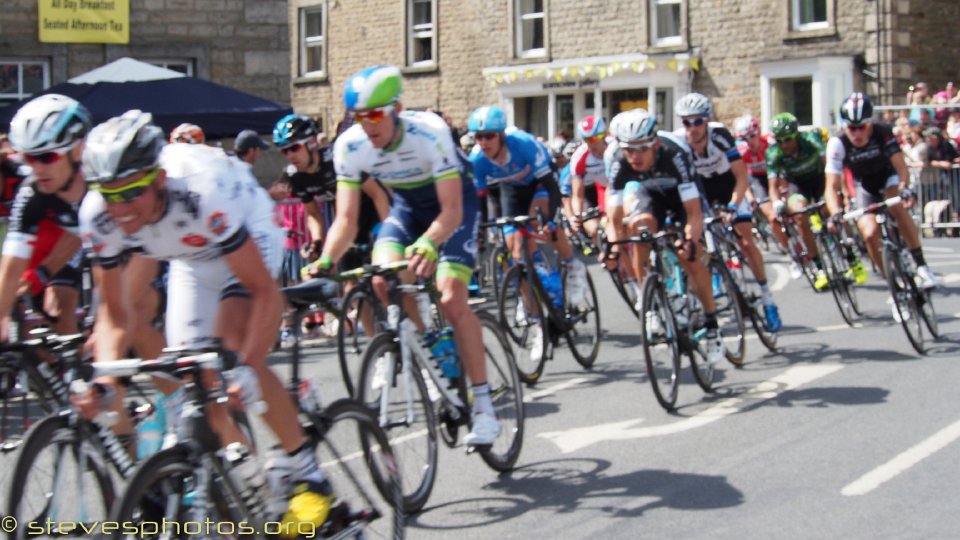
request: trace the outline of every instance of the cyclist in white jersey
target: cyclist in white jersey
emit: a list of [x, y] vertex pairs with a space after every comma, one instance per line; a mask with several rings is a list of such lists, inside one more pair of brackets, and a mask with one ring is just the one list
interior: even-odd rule
[[[83, 158], [83, 173], [92, 190], [81, 205], [80, 224], [85, 244], [95, 261], [94, 276], [102, 298], [97, 324], [96, 360], [124, 358], [130, 338], [125, 300], [141, 294], [120, 277], [120, 258], [129, 254], [133, 267], [142, 259], [170, 260], [166, 333], [169, 346], [188, 345], [198, 339], [220, 337], [225, 349], [237, 351], [244, 365], [255, 371], [267, 409], [263, 416], [294, 463], [290, 507], [294, 510], [308, 504], [318, 510], [309, 517], [291, 509], [281, 518], [287, 524], [307, 522], [320, 526], [327, 517], [333, 496], [329, 483], [317, 465], [311, 446], [296, 419], [298, 411], [281, 382], [265, 362], [279, 328], [282, 300], [276, 281], [281, 259], [281, 230], [273, 221], [272, 202], [245, 165], [216, 149], [198, 145], [174, 144], [164, 147], [162, 130], [151, 123], [151, 115], [134, 110], [101, 124], [90, 133]], [[210, 422], [224, 445], [246, 441], [223, 406], [212, 407]], [[98, 381], [101, 385], [114, 383], [110, 379]]]
[[587, 202], [603, 211], [605, 210], [605, 192], [608, 185], [604, 162], [604, 154], [607, 148], [607, 128], [603, 118], [598, 116], [589, 116], [580, 121], [577, 126], [577, 133], [585, 143], [576, 150], [571, 159], [571, 181], [572, 191], [571, 204], [574, 214], [571, 224], [575, 232], [583, 225], [588, 235], [595, 238], [599, 221], [593, 220], [582, 224], [576, 216], [587, 209]]
[[[492, 445], [500, 431], [487, 384], [479, 320], [468, 305], [468, 286], [475, 263], [479, 214], [476, 190], [455, 147], [448, 127], [440, 116], [427, 112], [403, 112], [399, 98], [402, 92], [401, 72], [394, 66], [375, 66], [359, 71], [349, 78], [345, 86], [344, 103], [356, 121], [335, 143], [334, 159], [337, 175], [337, 197], [336, 216], [316, 268], [326, 271], [348, 248], [357, 226], [361, 185], [366, 174], [394, 190], [393, 208], [378, 233], [372, 255], [374, 263], [384, 263], [409, 258], [411, 269], [421, 278], [431, 278], [436, 274], [437, 287], [441, 293], [440, 309], [453, 328], [456, 344], [471, 383], [473, 396], [471, 430], [464, 440], [467, 445]], [[417, 309], [407, 309], [412, 315]]]

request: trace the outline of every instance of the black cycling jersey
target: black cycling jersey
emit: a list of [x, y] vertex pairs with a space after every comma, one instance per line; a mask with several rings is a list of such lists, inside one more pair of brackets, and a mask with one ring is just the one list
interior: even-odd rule
[[654, 164], [648, 172], [638, 172], [632, 168], [619, 148], [614, 149], [611, 156], [613, 160], [609, 168], [611, 191], [608, 196], [608, 205], [616, 206], [623, 204], [623, 192], [629, 182], [638, 181], [637, 208], [627, 209], [628, 213], [650, 213], [655, 216], [660, 227], [664, 226], [667, 210], [673, 212], [675, 222], [680, 223], [686, 220], [684, 201], [700, 198], [700, 194], [691, 169], [688, 152], [675, 138], [661, 133]]
[[35, 235], [42, 220], [49, 220], [76, 235], [79, 224], [78, 215], [79, 203], [73, 205], [54, 194], [45, 194], [35, 189], [35, 179], [31, 176], [24, 181], [16, 195], [11, 212], [9, 230], [9, 234], [18, 233], [28, 235]]
[[900, 147], [895, 136], [890, 128], [884, 125], [874, 124], [871, 135], [864, 147], [855, 147], [845, 133], [840, 138], [845, 151], [843, 165], [849, 168], [855, 180], [861, 182], [873, 180], [878, 181], [884, 181], [896, 172], [891, 163], [890, 158], [901, 151]]
[[707, 128], [707, 141], [703, 152], [698, 152], [691, 147], [693, 166], [697, 175], [700, 179], [705, 198], [712, 204], [717, 203], [724, 204], [730, 202], [736, 186], [736, 178], [731, 168], [731, 163], [742, 159], [737, 147], [735, 139], [728, 129], [720, 125], [710, 124]]
[[336, 176], [333, 164], [332, 148], [325, 148], [318, 152], [320, 162], [317, 171], [312, 173], [302, 172], [297, 172], [286, 176], [289, 181], [293, 195], [300, 198], [305, 203], [312, 202], [319, 198], [326, 200], [334, 200], [336, 190]]

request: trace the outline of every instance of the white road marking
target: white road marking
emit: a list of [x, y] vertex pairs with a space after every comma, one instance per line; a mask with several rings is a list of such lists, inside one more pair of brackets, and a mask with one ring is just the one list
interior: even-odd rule
[[[768, 273], [767, 280], [768, 278], [769, 287], [771, 291], [778, 291], [783, 290], [790, 281], [789, 272], [786, 266], [782, 264], [768, 264], [766, 266]], [[771, 271], [775, 274], [775, 278], [772, 280], [770, 275]]]
[[842, 489], [841, 494], [847, 496], [857, 496], [866, 494], [910, 468], [948, 445], [960, 437], [960, 420], [939, 431], [930, 437], [862, 476]]
[[556, 393], [587, 381], [586, 378], [581, 377], [579, 378], [575, 378], [557, 385], [530, 393], [525, 393], [524, 398], [524, 402], [530, 402]]
[[957, 253], [957, 249], [950, 248], [930, 246], [923, 246], [924, 253], [925, 252], [948, 253]]
[[796, 366], [766, 381], [760, 383], [747, 392], [735, 397], [725, 399], [692, 417], [673, 423], [639, 428], [644, 419], [635, 419], [570, 429], [565, 431], [547, 432], [537, 435], [554, 443], [562, 453], [570, 453], [603, 441], [639, 439], [674, 434], [705, 426], [741, 410], [747, 406], [771, 399], [785, 391], [793, 389], [840, 370], [844, 366], [832, 364]]

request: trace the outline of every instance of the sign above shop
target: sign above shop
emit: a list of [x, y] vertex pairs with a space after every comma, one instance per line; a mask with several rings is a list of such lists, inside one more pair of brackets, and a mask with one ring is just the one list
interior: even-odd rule
[[492, 67], [483, 69], [483, 74], [487, 82], [493, 87], [521, 82], [535, 82], [543, 79], [542, 89], [557, 88], [580, 88], [597, 86], [601, 80], [622, 73], [642, 73], [648, 70], [663, 69], [678, 73], [688, 70], [700, 71], [699, 51], [695, 50], [691, 53], [684, 53], [650, 56], [643, 54], [614, 57], [599, 57], [557, 61], [548, 63], [518, 66]]
[[98, 43], [129, 44], [129, 22], [130, 0], [38, 0], [39, 41], [46, 43]]

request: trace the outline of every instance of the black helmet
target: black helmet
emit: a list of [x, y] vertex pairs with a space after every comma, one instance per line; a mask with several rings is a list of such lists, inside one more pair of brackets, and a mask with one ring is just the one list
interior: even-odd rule
[[290, 114], [280, 119], [277, 123], [273, 131], [273, 141], [276, 146], [281, 148], [302, 141], [313, 138], [319, 133], [316, 124], [313, 119], [304, 115], [296, 114]]
[[845, 99], [840, 108], [840, 116], [846, 123], [858, 125], [871, 119], [873, 115], [873, 107], [869, 98], [866, 94], [855, 92]]

